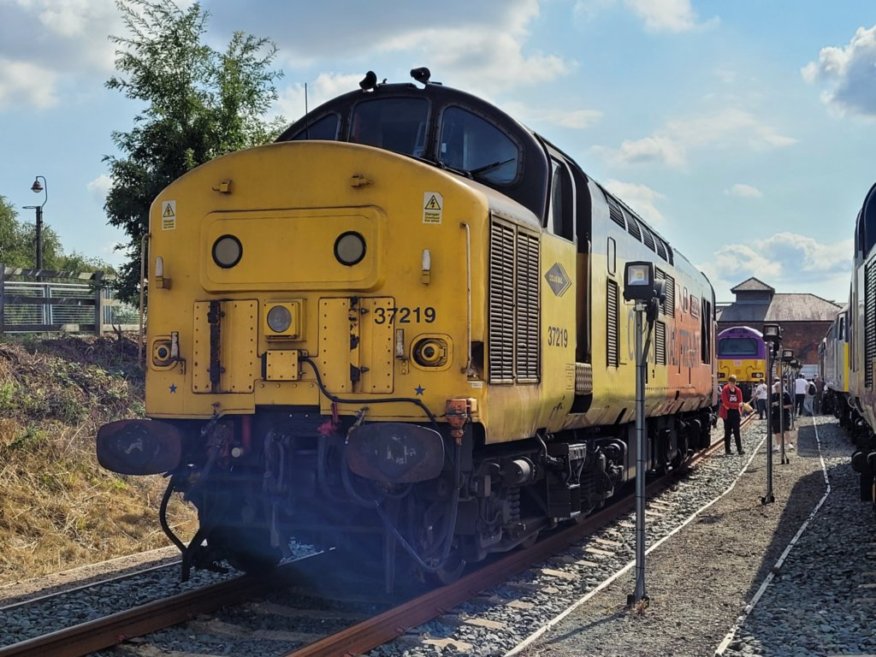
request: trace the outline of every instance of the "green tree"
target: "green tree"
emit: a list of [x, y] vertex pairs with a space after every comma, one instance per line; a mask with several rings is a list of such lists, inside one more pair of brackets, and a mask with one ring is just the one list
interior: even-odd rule
[[[35, 265], [35, 222], [18, 221], [16, 209], [0, 194], [0, 264], [13, 267], [32, 269]], [[75, 253], [65, 255], [58, 234], [50, 227], [44, 225], [41, 232], [44, 269], [59, 271], [102, 271], [112, 273], [112, 267], [98, 258], [90, 257]]]
[[274, 82], [282, 73], [269, 69], [277, 49], [270, 40], [236, 32], [223, 53], [201, 43], [208, 15], [197, 3], [183, 10], [170, 0], [116, 0], [129, 35], [110, 37], [117, 46], [115, 66], [119, 74], [109, 79], [106, 85], [145, 105], [130, 132], [114, 132], [112, 138], [124, 157], [108, 156], [112, 185], [105, 206], [110, 224], [122, 228], [130, 238], [126, 248], [132, 259], [120, 268], [119, 297], [132, 301], [138, 293], [141, 239], [148, 231], [148, 210], [153, 199], [167, 185], [188, 170], [222, 154], [269, 141], [281, 129], [282, 118], [267, 125], [261, 120], [277, 96]]

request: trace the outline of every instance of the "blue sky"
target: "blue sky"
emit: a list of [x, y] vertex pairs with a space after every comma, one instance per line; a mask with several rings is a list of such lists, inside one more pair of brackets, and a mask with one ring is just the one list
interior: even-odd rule
[[[730, 287], [754, 275], [781, 292], [810, 292], [837, 302], [847, 298], [855, 217], [876, 174], [876, 6], [872, 0], [462, 0], [427, 2], [323, 0], [319, 3], [254, 0], [245, 3], [208, 1], [208, 42], [222, 50], [235, 29], [272, 39], [278, 45], [279, 100], [273, 111], [291, 121], [303, 114], [306, 83], [310, 107], [355, 87], [369, 68], [390, 81], [407, 81], [410, 68], [428, 65], [434, 80], [489, 98], [571, 154], [588, 173], [617, 193], [712, 279], [719, 301], [732, 300]], [[138, 107], [103, 86], [113, 72], [113, 47], [107, 35], [124, 33], [113, 0], [0, 0], [0, 191], [27, 222], [34, 217], [25, 207], [43, 199], [29, 191], [35, 175], [44, 175], [49, 185], [44, 221], [60, 234], [64, 248], [118, 264], [125, 256], [112, 248], [126, 237], [107, 225], [102, 207], [109, 182], [103, 156], [115, 153], [110, 132], [130, 130]]]

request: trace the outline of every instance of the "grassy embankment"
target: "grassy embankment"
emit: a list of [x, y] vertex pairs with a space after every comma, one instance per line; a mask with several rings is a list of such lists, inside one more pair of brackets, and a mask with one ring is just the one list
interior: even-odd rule
[[[123, 477], [106, 471], [97, 464], [94, 445], [97, 428], [107, 421], [144, 415], [144, 376], [137, 362], [137, 344], [127, 338], [46, 338], [0, 341], [0, 585], [105, 559], [170, 545], [157, 523], [157, 509], [167, 481], [161, 477]], [[195, 520], [193, 510], [177, 501], [171, 503], [170, 524], [184, 537], [190, 536]]]

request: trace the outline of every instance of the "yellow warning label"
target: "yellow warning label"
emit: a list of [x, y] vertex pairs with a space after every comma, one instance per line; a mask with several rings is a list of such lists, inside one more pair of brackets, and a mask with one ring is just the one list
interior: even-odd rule
[[434, 192], [425, 192], [424, 199], [423, 223], [428, 224], [441, 224], [443, 211], [443, 197], [440, 193]]
[[166, 201], [162, 202], [162, 211], [161, 218], [162, 230], [175, 230], [176, 226], [176, 200], [171, 201]]

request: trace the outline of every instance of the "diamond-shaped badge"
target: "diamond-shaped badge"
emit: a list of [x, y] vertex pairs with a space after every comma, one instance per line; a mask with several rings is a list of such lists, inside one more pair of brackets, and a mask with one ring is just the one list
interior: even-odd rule
[[563, 295], [571, 286], [571, 280], [560, 263], [556, 263], [545, 273], [545, 278], [555, 295], [559, 297]]

